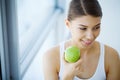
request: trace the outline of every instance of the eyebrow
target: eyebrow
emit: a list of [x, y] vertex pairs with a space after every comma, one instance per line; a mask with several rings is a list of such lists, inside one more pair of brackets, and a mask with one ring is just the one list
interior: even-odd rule
[[[88, 26], [81, 24], [78, 25], [85, 27], [89, 27]], [[102, 23], [99, 23], [94, 26], [94, 27], [100, 25]]]

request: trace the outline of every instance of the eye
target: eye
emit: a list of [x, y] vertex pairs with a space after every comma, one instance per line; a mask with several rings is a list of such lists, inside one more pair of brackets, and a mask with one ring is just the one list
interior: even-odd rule
[[93, 29], [96, 30], [100, 28], [100, 26], [97, 26]]
[[80, 28], [80, 30], [87, 30], [87, 28]]

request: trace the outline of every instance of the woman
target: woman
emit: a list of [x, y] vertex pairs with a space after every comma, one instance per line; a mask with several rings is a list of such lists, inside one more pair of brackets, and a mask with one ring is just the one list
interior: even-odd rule
[[[71, 34], [71, 39], [61, 43], [61, 44], [55, 46], [47, 51], [46, 52], [43, 57], [43, 61], [44, 75], [45, 80], [78, 80], [82, 79], [93, 80], [120, 80], [120, 75], [119, 77], [120, 71], [120, 61], [119, 56], [116, 50], [95, 40], [98, 36], [100, 32], [101, 25], [102, 11], [100, 6], [97, 0], [72, 0], [70, 4], [68, 15], [67, 19], [65, 21], [66, 25], [69, 30]], [[70, 46], [76, 46], [80, 49], [81, 53], [81, 57], [80, 58], [77, 62], [73, 63], [68, 63], [64, 58], [64, 50]]]

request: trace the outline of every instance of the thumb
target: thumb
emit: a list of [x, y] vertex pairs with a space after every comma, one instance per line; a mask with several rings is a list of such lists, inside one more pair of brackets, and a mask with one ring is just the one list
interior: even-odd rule
[[83, 61], [84, 60], [80, 58], [77, 62], [75, 62], [76, 65], [80, 65]]

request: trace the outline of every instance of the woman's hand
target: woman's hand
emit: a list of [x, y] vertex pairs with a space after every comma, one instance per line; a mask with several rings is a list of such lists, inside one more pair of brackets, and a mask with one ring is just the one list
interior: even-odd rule
[[80, 68], [82, 61], [83, 63], [82, 59], [79, 59], [77, 62], [73, 63], [68, 63], [65, 59], [63, 55], [63, 77], [62, 75], [63, 79], [64, 80], [73, 80], [74, 76], [81, 74], [83, 71], [83, 70], [84, 69]]

